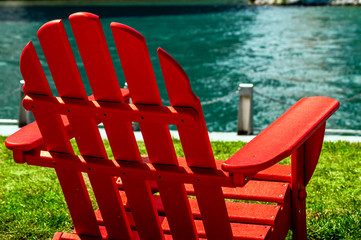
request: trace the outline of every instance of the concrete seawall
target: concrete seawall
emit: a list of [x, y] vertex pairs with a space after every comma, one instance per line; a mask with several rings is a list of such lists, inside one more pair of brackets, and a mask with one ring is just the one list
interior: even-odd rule
[[[248, 142], [252, 140], [255, 136], [256, 135], [244, 135], [240, 136], [233, 132], [210, 132], [209, 135], [211, 141], [239, 141]], [[325, 141], [335, 142], [337, 141], [360, 142], [361, 142], [361, 136], [351, 136], [331, 135], [325, 135]], [[19, 128], [15, 125], [0, 125], [0, 135], [4, 136], [8, 136], [15, 132], [19, 130]], [[143, 139], [142, 135], [140, 131], [136, 131], [135, 136], [137, 141], [143, 141]], [[179, 136], [177, 131], [170, 131], [173, 138], [179, 139]], [[106, 135], [104, 129], [100, 127], [100, 133], [103, 139], [106, 139]]]

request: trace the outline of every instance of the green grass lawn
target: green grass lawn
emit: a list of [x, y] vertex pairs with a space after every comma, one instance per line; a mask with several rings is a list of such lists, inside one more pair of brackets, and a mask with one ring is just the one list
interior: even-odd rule
[[[6, 149], [4, 145], [5, 136], [0, 138], [0, 239], [51, 239], [55, 231], [72, 231], [72, 225], [62, 192], [53, 169], [30, 166], [23, 164], [17, 164], [13, 162], [11, 152]], [[323, 148], [321, 158], [317, 167], [315, 173], [308, 186], [307, 211], [308, 239], [361, 239], [361, 144], [357, 143], [339, 142], [335, 143], [325, 142]], [[213, 142], [212, 146], [217, 159], [227, 159], [246, 143], [238, 142]], [[182, 155], [180, 142], [175, 139], [177, 154]], [[139, 143], [143, 155], [145, 152], [144, 143]]]

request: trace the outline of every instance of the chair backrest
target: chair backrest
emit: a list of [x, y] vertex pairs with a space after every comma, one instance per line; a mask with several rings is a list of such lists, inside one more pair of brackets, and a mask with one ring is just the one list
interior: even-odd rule
[[[88, 13], [76, 13], [69, 17], [70, 23], [93, 94], [90, 98], [87, 95], [61, 19], [46, 23], [38, 32], [38, 37], [59, 96], [54, 98], [32, 43], [28, 44], [22, 53], [20, 65], [25, 84], [24, 91], [27, 96], [23, 102], [25, 108], [33, 111], [47, 149], [51, 153], [57, 174], [65, 196], [77, 233], [95, 236], [101, 235], [81, 171], [87, 172], [109, 237], [116, 239], [130, 239], [133, 234], [128, 217], [124, 209], [114, 176], [121, 176], [128, 201], [138, 233], [141, 238], [164, 239], [160, 221], [152, 198], [148, 180], [156, 180], [173, 237], [181, 239], [198, 239], [184, 184], [193, 183], [205, 230], [209, 239], [232, 239], [232, 232], [221, 188], [221, 184], [214, 180], [228, 177], [217, 171], [199, 99], [192, 92], [188, 78], [178, 63], [162, 49], [158, 49], [158, 55], [171, 106], [163, 107], [144, 37], [132, 28], [118, 23], [111, 23], [111, 29], [133, 104], [125, 103], [122, 94], [98, 16]], [[188, 167], [197, 167], [200, 172], [190, 171], [183, 173], [176, 167], [179, 165], [168, 126], [170, 124], [176, 125], [178, 130]], [[132, 129], [131, 122], [138, 122], [144, 139], [150, 162], [158, 168], [156, 172], [138, 165], [144, 165]], [[98, 128], [99, 122], [103, 123], [115, 160], [108, 159]], [[69, 137], [75, 137], [82, 157], [76, 158]], [[70, 125], [71, 131], [65, 128], [66, 123]], [[110, 166], [118, 170], [109, 172]], [[87, 169], [81, 168], [86, 163]], [[224, 180], [226, 184], [232, 180]], [[215, 179], [208, 178], [211, 174]]]

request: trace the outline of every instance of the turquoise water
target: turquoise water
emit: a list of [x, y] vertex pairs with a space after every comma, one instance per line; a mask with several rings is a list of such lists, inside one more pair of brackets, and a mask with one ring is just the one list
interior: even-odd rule
[[[115, 47], [111, 39], [109, 24], [113, 21], [124, 23], [136, 29], [144, 35], [147, 41], [161, 94], [166, 103], [167, 96], [156, 55], [156, 48], [161, 47], [171, 54], [183, 67], [190, 79], [193, 90], [202, 102], [209, 131], [236, 131], [238, 95], [233, 94], [237, 89], [239, 83], [253, 83], [255, 88], [254, 101], [254, 127], [263, 129], [285, 111], [292, 104], [302, 97], [315, 96], [328, 96], [341, 100], [341, 107], [328, 123], [328, 128], [361, 130], [361, 117], [358, 113], [361, 102], [361, 49], [361, 7], [241, 7], [233, 9], [190, 9], [148, 9], [127, 9], [113, 8], [109, 14], [109, 9], [99, 8], [90, 9], [84, 8], [61, 9], [45, 8], [0, 8], [0, 118], [17, 119], [19, 96], [17, 90], [21, 75], [18, 67], [21, 51], [29, 40], [33, 40], [48, 78], [51, 79], [36, 38], [36, 31], [45, 21], [65, 16], [74, 11], [90, 11], [101, 16], [103, 25], [121, 86], [124, 84], [121, 67], [116, 57]], [[68, 33], [81, 73], [85, 76], [70, 28], [66, 20], [65, 22]]]

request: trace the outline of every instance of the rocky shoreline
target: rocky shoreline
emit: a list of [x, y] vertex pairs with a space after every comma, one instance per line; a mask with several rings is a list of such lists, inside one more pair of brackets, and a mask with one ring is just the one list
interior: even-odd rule
[[361, 6], [361, 0], [252, 0], [248, 3], [251, 5], [295, 5], [314, 6]]

